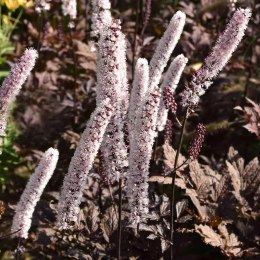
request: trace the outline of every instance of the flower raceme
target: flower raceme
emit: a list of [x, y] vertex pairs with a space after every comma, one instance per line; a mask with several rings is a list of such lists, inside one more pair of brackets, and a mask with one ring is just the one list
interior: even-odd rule
[[157, 87], [160, 81], [163, 71], [167, 64], [172, 53], [180, 38], [185, 22], [186, 16], [183, 12], [179, 11], [177, 11], [175, 15], [172, 18], [168, 27], [159, 43], [159, 44], [150, 62], [149, 78], [149, 90], [152, 91]]
[[100, 34], [104, 28], [109, 26], [111, 24], [112, 20], [111, 11], [110, 12], [111, 4], [109, 0], [93, 0], [91, 1], [92, 5], [92, 14], [91, 18], [92, 22], [91, 27], [91, 36], [94, 37], [99, 38]]
[[50, 10], [50, 0], [35, 0], [35, 6], [36, 12], [41, 13], [41, 12]]
[[5, 132], [6, 122], [8, 114], [8, 109], [15, 98], [19, 92], [22, 86], [28, 77], [35, 64], [38, 55], [37, 51], [32, 48], [27, 48], [24, 53], [20, 59], [11, 69], [10, 73], [5, 79], [0, 89], [0, 136], [4, 136]]
[[148, 62], [147, 60], [143, 58], [139, 58], [136, 63], [134, 77], [133, 85], [130, 98], [130, 101], [128, 117], [128, 129], [130, 137], [130, 143], [132, 138], [135, 138], [135, 134], [134, 132], [136, 128], [137, 119], [138, 119], [140, 112], [140, 111], [143, 106], [143, 101], [144, 103], [146, 92], [147, 94], [149, 79], [149, 69]]
[[182, 94], [182, 107], [193, 107], [197, 105], [199, 101], [200, 95], [201, 97], [212, 83], [212, 79], [214, 79], [223, 68], [229, 60], [243, 37], [248, 24], [249, 20], [251, 16], [251, 12], [249, 8], [244, 9], [240, 8], [235, 12], [222, 35], [218, 39], [212, 51], [209, 55], [205, 60], [202, 66], [192, 77], [191, 83], [185, 89]]
[[194, 160], [197, 159], [198, 156], [202, 147], [204, 141], [206, 130], [205, 126], [202, 124], [198, 124], [196, 128], [194, 137], [191, 142], [188, 148], [188, 151], [190, 159]]
[[161, 95], [160, 90], [157, 88], [151, 92], [144, 102], [143, 106], [136, 124], [135, 137], [130, 144], [129, 167], [129, 172], [127, 176], [127, 195], [128, 199], [129, 207], [131, 211], [130, 216], [130, 220], [131, 224], [135, 225], [142, 221], [144, 217], [148, 212], [148, 206], [149, 202], [148, 195], [148, 186], [149, 166], [152, 154], [152, 150], [156, 133], [156, 125], [158, 113], [159, 104]]
[[32, 218], [33, 213], [37, 203], [39, 200], [54, 171], [58, 160], [59, 154], [58, 150], [53, 148], [49, 148], [45, 153], [34, 173], [31, 176], [21, 197], [19, 202], [16, 207], [15, 214], [13, 220], [11, 231], [14, 232], [13, 237], [28, 238], [28, 232], [31, 226]]
[[62, 11], [64, 15], [65, 16], [69, 16], [70, 20], [75, 20], [77, 16], [77, 1], [75, 0], [62, 0]]
[[168, 116], [169, 107], [167, 109], [167, 104], [170, 105], [172, 102], [172, 112], [175, 113], [177, 108], [177, 104], [175, 103], [173, 95], [174, 95], [176, 89], [179, 82], [184, 69], [188, 61], [188, 59], [181, 54], [176, 57], [172, 62], [169, 68], [166, 73], [165, 77], [162, 83], [161, 87], [163, 94], [160, 104], [158, 115], [158, 118], [157, 127], [159, 131], [163, 131], [165, 127]]
[[58, 228], [62, 229], [66, 229], [70, 228], [70, 223], [76, 221], [79, 210], [79, 206], [83, 195], [83, 192], [87, 175], [91, 169], [92, 165], [97, 154], [103, 138], [105, 131], [113, 112], [113, 108], [109, 99], [105, 99], [96, 109], [91, 116], [83, 133], [80, 140], [69, 166], [68, 173], [65, 177], [63, 184], [60, 198], [58, 206], [57, 224]]
[[126, 58], [126, 44], [125, 37], [121, 30], [120, 22], [114, 19], [110, 26], [103, 30], [99, 40], [98, 48], [99, 52], [98, 57], [97, 84], [97, 105], [106, 98], [111, 99], [111, 104], [116, 108], [107, 129], [101, 147], [101, 152], [104, 158], [103, 165], [107, 172], [107, 179], [111, 183], [119, 180], [123, 175], [128, 164], [128, 154], [125, 142], [124, 131], [129, 103], [129, 93], [127, 81]]

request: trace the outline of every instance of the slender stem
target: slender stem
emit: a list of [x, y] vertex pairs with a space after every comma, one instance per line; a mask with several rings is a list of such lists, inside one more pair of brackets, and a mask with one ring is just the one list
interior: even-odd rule
[[6, 238], [11, 236], [19, 232], [21, 229], [19, 229], [11, 233], [1, 236], [0, 235], [0, 239]]
[[40, 49], [41, 43], [42, 31], [43, 27], [42, 29], [43, 25], [43, 18], [44, 20], [43, 16], [44, 16], [43, 12], [40, 13], [39, 29], [39, 31], [38, 29], [39, 33], [38, 39], [37, 50], [38, 54]]
[[171, 175], [174, 173], [178, 172], [176, 171], [178, 170], [182, 167], [187, 163], [188, 163], [190, 159], [189, 158], [185, 160], [182, 164], [175, 168], [174, 169], [171, 173]]
[[185, 127], [188, 116], [188, 109], [186, 109], [185, 115], [182, 126], [179, 141], [177, 151], [174, 164], [174, 169], [172, 173], [172, 177], [171, 194], [171, 212], [170, 231], [170, 241], [172, 242], [171, 245], [170, 252], [171, 250], [171, 260], [173, 259], [173, 248], [174, 250], [173, 244], [174, 226], [174, 216], [175, 198], [175, 187], [176, 171], [178, 160], [180, 152], [182, 145], [183, 140], [184, 132]]
[[21, 255], [20, 248], [21, 238], [19, 237], [17, 245], [16, 251], [14, 256], [15, 260], [20, 260], [21, 259]]
[[120, 177], [119, 184], [119, 195], [118, 212], [119, 216], [118, 221], [118, 260], [122, 259], [121, 258], [121, 227], [122, 211], [122, 180]]

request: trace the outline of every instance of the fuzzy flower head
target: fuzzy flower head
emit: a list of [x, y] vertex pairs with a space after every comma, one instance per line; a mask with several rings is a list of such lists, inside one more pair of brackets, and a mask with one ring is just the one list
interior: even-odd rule
[[159, 104], [161, 96], [160, 90], [157, 88], [152, 92], [151, 92], [144, 102], [142, 110], [138, 119], [136, 128], [135, 133], [136, 138], [131, 140], [130, 147], [129, 172], [127, 175], [127, 195], [129, 203], [130, 212], [130, 222], [134, 225], [138, 224], [144, 217], [148, 212], [148, 205], [149, 201], [148, 196], [148, 184], [149, 168], [150, 162], [152, 155], [152, 150], [156, 133], [156, 126]]
[[112, 24], [107, 28], [103, 32], [100, 38], [99, 43], [99, 48], [97, 80], [97, 103], [107, 98], [111, 98], [112, 104], [117, 104], [119, 99], [120, 101], [127, 92], [126, 79], [126, 43], [124, 34], [121, 31], [121, 26], [119, 20], [114, 20]]
[[64, 16], [69, 16], [70, 20], [70, 24], [69, 25], [70, 27], [74, 27], [74, 25], [72, 21], [73, 20], [75, 20], [77, 16], [77, 1], [75, 0], [62, 0], [62, 11]]
[[107, 98], [111, 99], [111, 103], [115, 109], [114, 113], [108, 126], [102, 143], [101, 150], [104, 157], [103, 165], [107, 172], [107, 179], [113, 182], [124, 175], [123, 173], [128, 165], [127, 150], [125, 143], [125, 139], [124, 132], [129, 103], [129, 93], [127, 79], [126, 56], [126, 43], [124, 34], [121, 31], [120, 20], [113, 20], [110, 26], [103, 30], [98, 43], [98, 59], [97, 82], [97, 104], [98, 104]]
[[173, 88], [167, 87], [165, 87], [163, 91], [163, 98], [164, 104], [166, 108], [166, 109], [171, 110], [172, 113], [175, 114], [176, 114], [177, 108], [177, 104], [174, 98], [174, 93], [172, 89]]
[[17, 63], [13, 65], [9, 74], [5, 79], [0, 89], [0, 136], [5, 136], [5, 129], [7, 121], [8, 113], [8, 108], [12, 103], [19, 92], [22, 86], [28, 77], [35, 64], [38, 55], [37, 51], [32, 48], [27, 48], [24, 53]]
[[35, 8], [36, 12], [40, 13], [44, 11], [49, 11], [50, 9], [50, 0], [35, 0]]
[[198, 156], [202, 147], [204, 141], [206, 130], [205, 126], [202, 124], [198, 124], [196, 128], [194, 137], [191, 142], [188, 148], [189, 155], [190, 159], [194, 160], [197, 159]]
[[185, 22], [186, 16], [183, 12], [179, 11], [172, 17], [172, 18], [168, 27], [159, 43], [159, 44], [154, 54], [150, 63], [150, 85], [149, 89], [152, 91], [159, 84], [163, 71], [167, 64], [172, 53], [180, 38]]
[[143, 58], [139, 58], [137, 61], [135, 68], [135, 71], [133, 85], [131, 93], [130, 100], [128, 119], [128, 130], [131, 138], [135, 136], [134, 131], [136, 126], [136, 122], [144, 102], [146, 93], [147, 93], [149, 81], [149, 68], [147, 60]]
[[97, 38], [100, 36], [102, 31], [111, 24], [112, 20], [111, 11], [110, 12], [111, 4], [109, 0], [92, 0], [92, 10], [91, 21], [92, 19], [91, 28], [91, 36]]
[[167, 143], [171, 145], [172, 143], [173, 133], [172, 135], [173, 131], [173, 125], [171, 120], [167, 119], [164, 133], [164, 142]]
[[82, 135], [73, 157], [70, 163], [68, 173], [65, 177], [62, 188], [60, 199], [58, 206], [57, 224], [58, 228], [63, 229], [67, 229], [71, 228], [70, 223], [76, 222], [78, 211], [79, 213], [79, 207], [82, 198], [87, 175], [91, 169], [92, 165], [100, 147], [105, 131], [113, 112], [113, 108], [109, 99], [106, 99], [100, 104], [92, 114]]
[[249, 20], [251, 16], [251, 12], [249, 8], [243, 9], [240, 8], [236, 10], [225, 30], [220, 36], [208, 57], [205, 60], [202, 66], [192, 77], [191, 83], [186, 88], [182, 94], [182, 103], [183, 107], [193, 107], [197, 105], [199, 101], [199, 97], [205, 93], [205, 92], [212, 83], [213, 78], [214, 79], [227, 63], [243, 37], [248, 24]]
[[188, 60], [185, 56], [181, 54], [176, 57], [171, 63], [170, 67], [167, 71], [163, 81], [161, 85], [161, 88], [163, 92], [162, 98], [159, 109], [158, 116], [157, 128], [159, 131], [163, 131], [165, 127], [168, 116], [169, 109], [171, 108], [173, 113], [175, 114], [177, 107], [177, 105], [175, 101], [173, 96], [178, 85], [182, 74], [185, 67], [188, 61]]
[[31, 176], [29, 182], [28, 182], [24, 191], [16, 208], [11, 230], [11, 232], [16, 232], [12, 237], [28, 238], [28, 232], [31, 226], [32, 218], [36, 205], [40, 198], [54, 171], [58, 160], [59, 154], [58, 150], [51, 148], [49, 148], [45, 153], [34, 173]]

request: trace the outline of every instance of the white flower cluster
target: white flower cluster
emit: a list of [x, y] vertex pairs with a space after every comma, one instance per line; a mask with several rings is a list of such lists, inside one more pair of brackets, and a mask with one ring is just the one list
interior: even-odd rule
[[[24, 53], [20, 59], [11, 69], [10, 73], [5, 79], [0, 89], [0, 136], [4, 136], [5, 132], [6, 122], [8, 114], [8, 109], [11, 104], [15, 98], [18, 94], [22, 86], [28, 77], [31, 71], [35, 65], [36, 59], [38, 58], [38, 54], [36, 50], [32, 48], [27, 48]], [[1, 154], [1, 149], [0, 152]]]
[[81, 136], [80, 141], [77, 147], [69, 166], [68, 173], [65, 177], [63, 184], [60, 198], [58, 206], [57, 224], [58, 228], [63, 229], [69, 229], [71, 223], [76, 221], [79, 210], [79, 205], [80, 205], [87, 176], [87, 175], [91, 169], [92, 165], [97, 154], [103, 138], [105, 131], [113, 112], [113, 108], [109, 99], [106, 99], [98, 106], [91, 116], [90, 120], [88, 122], [85, 130]]
[[107, 27], [111, 24], [112, 20], [111, 11], [110, 12], [111, 4], [109, 0], [92, 0], [92, 14], [91, 18], [92, 22], [91, 27], [91, 36], [94, 37], [98, 38], [100, 35], [103, 29]]
[[183, 12], [179, 11], [172, 17], [172, 18], [168, 27], [159, 43], [159, 44], [154, 54], [150, 63], [150, 67], [149, 76], [150, 77], [149, 84], [149, 88], [151, 92], [155, 87], [157, 87], [160, 81], [162, 73], [168, 62], [172, 53], [180, 38], [185, 22], [186, 16]]
[[58, 150], [51, 148], [49, 148], [45, 153], [34, 173], [31, 176], [21, 197], [19, 202], [16, 207], [15, 214], [13, 218], [12, 229], [11, 227], [11, 232], [15, 232], [12, 237], [28, 238], [28, 232], [31, 226], [32, 218], [34, 210], [39, 200], [55, 169], [58, 160], [59, 154]]
[[127, 150], [124, 138], [124, 131], [129, 102], [129, 96], [127, 80], [126, 63], [126, 48], [125, 37], [121, 31], [120, 21], [116, 20], [111, 23], [111, 25], [104, 30], [100, 37], [98, 48], [99, 48], [97, 78], [97, 105], [106, 98], [110, 98], [112, 103], [115, 107], [115, 111], [107, 128], [101, 148], [101, 152], [104, 159], [103, 163], [104, 167], [107, 171], [107, 179], [110, 182], [118, 181], [128, 165]]
[[[163, 93], [164, 88], [169, 87], [175, 92], [183, 71], [188, 61], [188, 59], [181, 54], [176, 57], [172, 62], [166, 74], [161, 86], [162, 91]], [[161, 99], [160, 104], [158, 115], [157, 128], [159, 131], [163, 131], [165, 127], [168, 115], [168, 109], [165, 107], [163, 99]]]
[[50, 9], [50, 0], [35, 0], [35, 8], [36, 12], [40, 13], [44, 11], [49, 11]]
[[135, 225], [139, 223], [142, 219], [148, 212], [148, 205], [149, 201], [148, 196], [148, 186], [149, 166], [152, 154], [152, 150], [156, 133], [156, 126], [159, 104], [161, 95], [159, 89], [157, 88], [152, 92], [150, 93], [143, 105], [141, 112], [137, 121], [135, 132], [135, 138], [132, 139], [132, 143], [130, 145], [129, 168], [129, 172], [127, 176], [127, 195], [128, 199], [129, 207], [131, 211], [130, 216], [130, 220], [131, 224]]
[[128, 121], [128, 128], [130, 140], [134, 138], [135, 138], [135, 131], [137, 122], [137, 118], [138, 118], [143, 105], [143, 100], [145, 100], [145, 96], [147, 92], [148, 88], [149, 80], [149, 69], [148, 62], [147, 60], [143, 58], [139, 58], [137, 61], [135, 68], [135, 71], [133, 84], [131, 92], [130, 101], [131, 106], [129, 106]]
[[247, 8], [245, 9], [237, 9], [231, 19], [222, 35], [218, 39], [210, 54], [205, 60], [202, 66], [192, 77], [190, 85], [186, 88], [182, 94], [182, 103], [183, 107], [189, 107], [196, 106], [199, 101], [199, 97], [205, 93], [205, 92], [212, 83], [212, 79], [214, 79], [223, 68], [229, 60], [243, 37], [249, 21], [251, 14], [251, 10]]
[[75, 20], [77, 16], [77, 1], [75, 0], [62, 0], [62, 11], [64, 16], [69, 16], [70, 20], [69, 26], [72, 27], [74, 27], [74, 24], [72, 20]]

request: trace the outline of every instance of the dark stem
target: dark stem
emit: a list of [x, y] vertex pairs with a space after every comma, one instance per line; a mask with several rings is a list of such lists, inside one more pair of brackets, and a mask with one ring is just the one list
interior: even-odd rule
[[16, 250], [14, 256], [15, 260], [20, 260], [21, 259], [20, 246], [21, 242], [21, 238], [19, 237]]
[[122, 211], [122, 180], [120, 177], [119, 184], [119, 194], [118, 211], [118, 217], [119, 215], [118, 220], [118, 260], [122, 259], [121, 258], [121, 227]]
[[250, 79], [252, 75], [251, 69], [249, 69], [249, 71], [246, 81], [244, 93], [243, 98], [243, 103], [245, 101], [247, 96], [248, 96], [249, 89]]
[[41, 46], [42, 31], [43, 29], [43, 24], [44, 16], [43, 12], [40, 13], [39, 28], [38, 30], [39, 32], [38, 38], [37, 49], [38, 54]]
[[0, 239], [3, 239], [11, 236], [19, 232], [21, 229], [18, 230], [13, 232], [2, 236], [0, 236]]
[[172, 177], [171, 194], [171, 211], [170, 230], [170, 238], [171, 244], [170, 248], [171, 254], [171, 260], [173, 259], [174, 249], [173, 243], [174, 241], [174, 216], [175, 198], [175, 186], [176, 172], [178, 160], [180, 152], [182, 145], [185, 127], [188, 116], [188, 109], [186, 109], [185, 114], [185, 115], [182, 126], [179, 141], [177, 151], [174, 164], [174, 169], [172, 173]]

